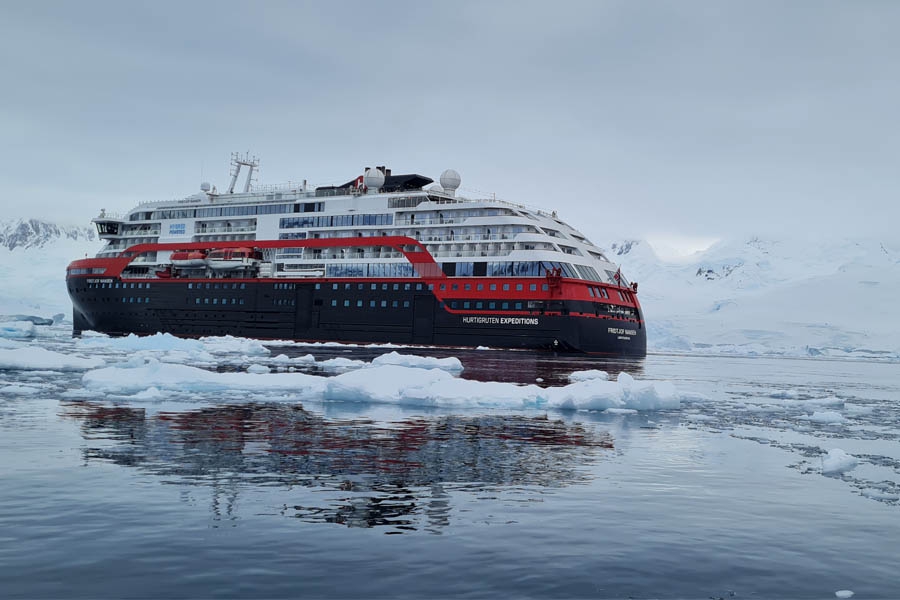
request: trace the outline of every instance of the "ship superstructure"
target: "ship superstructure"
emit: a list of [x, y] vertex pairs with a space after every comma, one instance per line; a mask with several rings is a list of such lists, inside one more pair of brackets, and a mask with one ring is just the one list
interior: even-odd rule
[[[95, 258], [72, 262], [68, 275], [76, 332], [89, 329], [114, 333], [154, 333], [156, 329], [182, 335], [230, 334], [297, 339], [557, 348], [617, 354], [645, 354], [646, 338], [635, 287], [592, 241], [552, 213], [495, 199], [470, 199], [457, 195], [461, 177], [453, 170], [444, 171], [437, 186], [431, 178], [416, 174], [394, 174], [386, 167], [366, 168], [364, 173], [340, 185], [311, 187], [305, 181], [275, 186], [253, 185], [260, 164], [254, 157], [234, 155], [229, 187], [222, 194], [205, 182], [198, 193], [183, 199], [142, 204], [123, 215], [101, 214], [93, 220], [105, 245]], [[132, 318], [93, 308], [97, 290], [108, 290], [104, 304], [128, 304]], [[205, 297], [196, 290], [245, 291], [242, 296]], [[123, 290], [153, 290], [138, 300], [126, 299]], [[206, 314], [229, 312], [218, 329]], [[257, 326], [279, 312], [278, 327]], [[234, 191], [244, 168], [246, 177], [242, 191]]]

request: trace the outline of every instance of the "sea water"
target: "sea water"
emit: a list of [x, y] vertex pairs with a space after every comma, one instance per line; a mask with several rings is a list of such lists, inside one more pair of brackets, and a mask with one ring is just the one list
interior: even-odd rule
[[[612, 360], [523, 352], [281, 345], [264, 348], [251, 341], [176, 342], [139, 348], [101, 339], [72, 340], [63, 329], [27, 341], [3, 342], [7, 365], [0, 373], [0, 597], [499, 597], [828, 598], [849, 589], [859, 597], [900, 598], [900, 370], [895, 363], [653, 354], [642, 360]], [[298, 390], [182, 384], [183, 390], [147, 378], [119, 391], [95, 387], [99, 370], [160, 361], [158, 374], [188, 365], [213, 373], [257, 374], [261, 381], [293, 372], [329, 377], [369, 366], [374, 358], [393, 351], [437, 358], [456, 357], [464, 368], [452, 376], [486, 382], [471, 401], [454, 403], [391, 401], [389, 396], [344, 402]], [[641, 381], [669, 382], [678, 390], [676, 406], [637, 411], [627, 404], [605, 410], [566, 410], [535, 402], [515, 403], [515, 393], [565, 387], [573, 372], [606, 371], [593, 385], [613, 385], [621, 371]], [[120, 380], [140, 372], [121, 368]]]

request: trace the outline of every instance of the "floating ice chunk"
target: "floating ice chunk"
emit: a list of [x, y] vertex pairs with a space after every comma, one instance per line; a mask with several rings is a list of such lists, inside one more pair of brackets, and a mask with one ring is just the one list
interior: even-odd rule
[[395, 365], [418, 368], [426, 368], [431, 369], [436, 368], [451, 372], [459, 372], [463, 371], [463, 366], [460, 360], [455, 357], [439, 358], [414, 355], [403, 355], [394, 351], [374, 358], [371, 363], [374, 366], [389, 365]]
[[844, 405], [844, 409], [851, 415], [859, 415], [868, 414], [873, 412], [873, 407], [864, 405], [848, 404], [850, 403]]
[[608, 408], [603, 412], [610, 414], [636, 414], [640, 412], [635, 409], [625, 408]]
[[104, 365], [105, 361], [99, 358], [83, 358], [54, 352], [43, 348], [31, 346], [26, 346], [16, 349], [0, 349], [0, 368], [27, 370], [52, 370], [65, 371], [93, 369]]
[[301, 396], [319, 396], [324, 389], [325, 378], [299, 373], [256, 374], [246, 373], [223, 373], [207, 371], [193, 366], [162, 363], [156, 359], [142, 360], [142, 364], [121, 364], [86, 372], [82, 378], [83, 385], [90, 390], [109, 393], [137, 393], [154, 386], [161, 390], [184, 392], [201, 392], [234, 390], [241, 391], [288, 391]]
[[315, 363], [320, 367], [327, 372], [343, 372], [351, 370], [357, 370], [369, 366], [369, 363], [361, 360], [350, 359], [343, 357], [336, 357], [334, 358]]
[[112, 338], [107, 336], [90, 336], [81, 338], [77, 345], [82, 348], [108, 348], [114, 350], [133, 352], [138, 351], [172, 351], [195, 352], [205, 351], [204, 344], [197, 340], [180, 338], [167, 333], [158, 333], [150, 336], [138, 336], [133, 334], [123, 337]]
[[789, 390], [776, 390], [770, 393], [769, 397], [773, 398], [782, 399], [795, 399], [799, 398], [800, 393], [796, 390], [793, 389]]
[[453, 375], [441, 370], [432, 370], [416, 369], [395, 365], [386, 365], [381, 367], [353, 371], [339, 375], [327, 380], [325, 392], [325, 400], [352, 401], [386, 403], [399, 403], [404, 390], [421, 386], [426, 387], [436, 381], [445, 381], [453, 379]]
[[490, 350], [490, 348], [486, 346], [478, 346], [474, 349], [477, 350], [481, 351], [486, 350]]
[[136, 400], [149, 400], [162, 399], [165, 395], [160, 389], [155, 386], [152, 386], [131, 396], [130, 398]]
[[6, 321], [0, 323], [0, 337], [4, 338], [19, 339], [28, 339], [35, 336], [35, 324], [30, 321]]
[[830, 424], [839, 423], [843, 422], [845, 419], [839, 412], [833, 411], [815, 411], [813, 414], [805, 417], [801, 417], [814, 422]]
[[604, 410], [612, 408], [627, 408], [639, 410], [653, 410], [680, 407], [680, 398], [672, 384], [664, 381], [636, 381], [629, 374], [621, 372], [615, 381], [608, 381], [600, 379], [594, 379], [573, 383], [563, 387], [546, 389], [548, 406], [561, 409], [576, 410]]
[[253, 374], [265, 374], [270, 372], [269, 367], [262, 365], [257, 364], [253, 364], [247, 368], [247, 372]]
[[43, 390], [39, 387], [20, 385], [7, 385], [5, 386], [0, 386], [0, 394], [5, 395], [34, 395], [39, 393]]
[[838, 598], [844, 599], [851, 598], [854, 594], [854, 592], [850, 590], [840, 590], [835, 592], [835, 596]]
[[828, 451], [827, 455], [822, 457], [822, 474], [839, 474], [854, 469], [858, 464], [858, 460], [853, 456], [848, 454], [841, 449], [836, 448]]
[[0, 337], [0, 349], [5, 349], [18, 348], [23, 347], [23, 343], [15, 341], [6, 338]]
[[242, 338], [231, 336], [218, 336], [214, 337], [202, 337], [200, 340], [207, 351], [216, 354], [226, 354], [230, 353], [253, 356], [264, 356], [270, 354], [270, 350], [257, 340]]
[[568, 375], [569, 381], [574, 382], [585, 381], [594, 379], [607, 380], [610, 378], [606, 371], [593, 369], [591, 370], [576, 371]]

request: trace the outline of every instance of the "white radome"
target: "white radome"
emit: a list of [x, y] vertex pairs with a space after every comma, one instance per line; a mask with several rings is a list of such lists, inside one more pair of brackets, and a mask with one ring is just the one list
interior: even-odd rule
[[383, 173], [377, 169], [374, 168], [366, 170], [363, 183], [369, 189], [375, 191], [379, 189], [384, 185], [385, 177]]
[[459, 173], [452, 169], [447, 169], [440, 175], [440, 186], [446, 191], [452, 193], [459, 187], [461, 180]]

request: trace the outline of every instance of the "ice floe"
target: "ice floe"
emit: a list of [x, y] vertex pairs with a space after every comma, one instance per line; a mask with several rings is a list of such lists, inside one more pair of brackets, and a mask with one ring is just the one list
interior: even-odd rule
[[828, 451], [828, 453], [822, 457], [822, 474], [839, 474], [854, 469], [858, 464], [858, 459], [841, 449], [835, 448]]
[[26, 345], [15, 349], [0, 348], [0, 368], [7, 369], [32, 370], [50, 370], [65, 371], [94, 369], [105, 364], [104, 360], [96, 357], [88, 358], [59, 353], [39, 347]]
[[569, 381], [576, 382], [591, 380], [596, 379], [605, 380], [609, 380], [609, 375], [606, 371], [593, 369], [591, 370], [576, 371], [568, 375]]
[[[122, 363], [89, 371], [82, 376], [83, 387], [99, 393], [134, 395], [151, 389], [183, 393], [224, 392], [232, 391], [243, 397], [252, 390], [252, 399], [272, 393], [285, 394], [290, 401], [342, 401], [444, 407], [542, 408], [566, 410], [594, 410], [617, 409], [650, 410], [678, 408], [684, 395], [678, 393], [673, 384], [662, 381], [637, 381], [623, 372], [615, 381], [594, 379], [557, 387], [542, 388], [536, 385], [522, 385], [500, 382], [485, 382], [461, 379], [442, 369], [390, 364], [372, 364], [330, 377], [305, 373], [269, 373], [264, 365], [253, 365], [245, 372], [215, 372], [192, 366], [166, 363], [150, 358], [136, 356]], [[426, 361], [410, 359], [410, 364], [430, 364]]]

